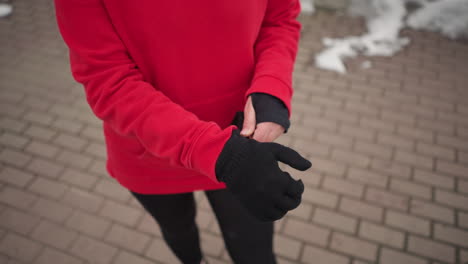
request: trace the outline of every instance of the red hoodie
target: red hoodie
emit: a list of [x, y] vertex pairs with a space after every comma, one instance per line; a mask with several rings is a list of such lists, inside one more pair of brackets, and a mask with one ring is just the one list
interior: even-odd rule
[[215, 165], [217, 158], [235, 126], [230, 124], [236, 111], [242, 111], [249, 93], [258, 92], [268, 93], [282, 99], [291, 114], [292, 74], [301, 25], [296, 19], [300, 11], [299, 0], [212, 0], [192, 1], [170, 0], [55, 0], [57, 18], [60, 31], [69, 48], [72, 73], [75, 79], [84, 85], [88, 102], [96, 116], [102, 120], [108, 154], [107, 171], [124, 186], [132, 191], [145, 194], [176, 193], [225, 188], [224, 183], [218, 182], [215, 175]]

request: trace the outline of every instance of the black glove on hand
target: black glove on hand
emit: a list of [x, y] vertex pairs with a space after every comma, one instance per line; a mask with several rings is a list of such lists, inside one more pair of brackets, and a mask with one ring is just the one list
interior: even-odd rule
[[240, 201], [248, 211], [262, 221], [272, 221], [280, 219], [290, 210], [294, 209], [300, 204], [304, 186], [301, 180], [296, 181], [288, 173], [281, 170], [278, 165], [278, 161], [285, 163], [298, 170], [305, 171], [311, 167], [311, 163], [294, 150], [277, 143], [263, 143], [240, 136], [240, 131], [236, 129], [232, 133], [231, 137], [226, 143], [217, 160], [215, 170], [218, 180], [226, 183], [227, 187]]
[[256, 123], [267, 122], [272, 122], [276, 123], [280, 125], [285, 129], [285, 134], [287, 132], [290, 126], [289, 114], [288, 110], [282, 101], [278, 98], [269, 94], [263, 93], [253, 93], [249, 96], [251, 96], [253, 106], [255, 110], [256, 118]]

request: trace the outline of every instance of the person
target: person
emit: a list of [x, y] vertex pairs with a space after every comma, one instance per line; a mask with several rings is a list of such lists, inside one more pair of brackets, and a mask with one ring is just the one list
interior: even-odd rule
[[199, 190], [205, 192], [219, 223], [228, 252], [235, 263], [276, 263], [273, 247], [273, 223], [300, 204], [304, 186], [301, 180], [296, 180], [278, 166], [279, 161], [299, 170], [308, 170], [312, 164], [294, 150], [272, 141], [287, 131], [291, 114], [292, 76], [301, 26], [296, 19], [300, 11], [299, 0], [208, 0], [204, 1], [110, 0], [55, 0], [56, 16], [60, 32], [68, 47], [72, 76], [84, 87], [87, 101], [96, 116], [102, 120], [107, 152], [106, 169], [120, 184], [129, 190], [158, 223], [165, 241], [182, 263], [202, 263], [202, 254], [195, 219], [196, 209], [192, 192]]

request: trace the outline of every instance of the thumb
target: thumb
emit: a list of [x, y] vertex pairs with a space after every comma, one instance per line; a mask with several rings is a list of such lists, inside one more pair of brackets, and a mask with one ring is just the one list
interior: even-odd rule
[[298, 170], [304, 171], [308, 169], [313, 165], [310, 161], [306, 159], [297, 152], [294, 150], [290, 148], [277, 143], [271, 143], [273, 148], [273, 153], [276, 158], [280, 161]]
[[255, 130], [256, 122], [255, 112], [251, 99], [251, 97], [249, 96], [244, 109], [244, 120], [242, 128], [242, 131], [239, 133], [243, 136], [249, 136], [253, 134]]

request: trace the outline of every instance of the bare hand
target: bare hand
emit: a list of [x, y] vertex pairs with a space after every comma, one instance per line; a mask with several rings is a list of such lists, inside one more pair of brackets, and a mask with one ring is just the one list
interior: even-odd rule
[[256, 125], [256, 117], [254, 108], [251, 100], [251, 96], [249, 96], [246, 103], [244, 110], [244, 119], [243, 128], [240, 134], [245, 137], [250, 137], [260, 142], [272, 142], [277, 138], [284, 133], [285, 129], [280, 125], [276, 123], [272, 122], [263, 122]]

